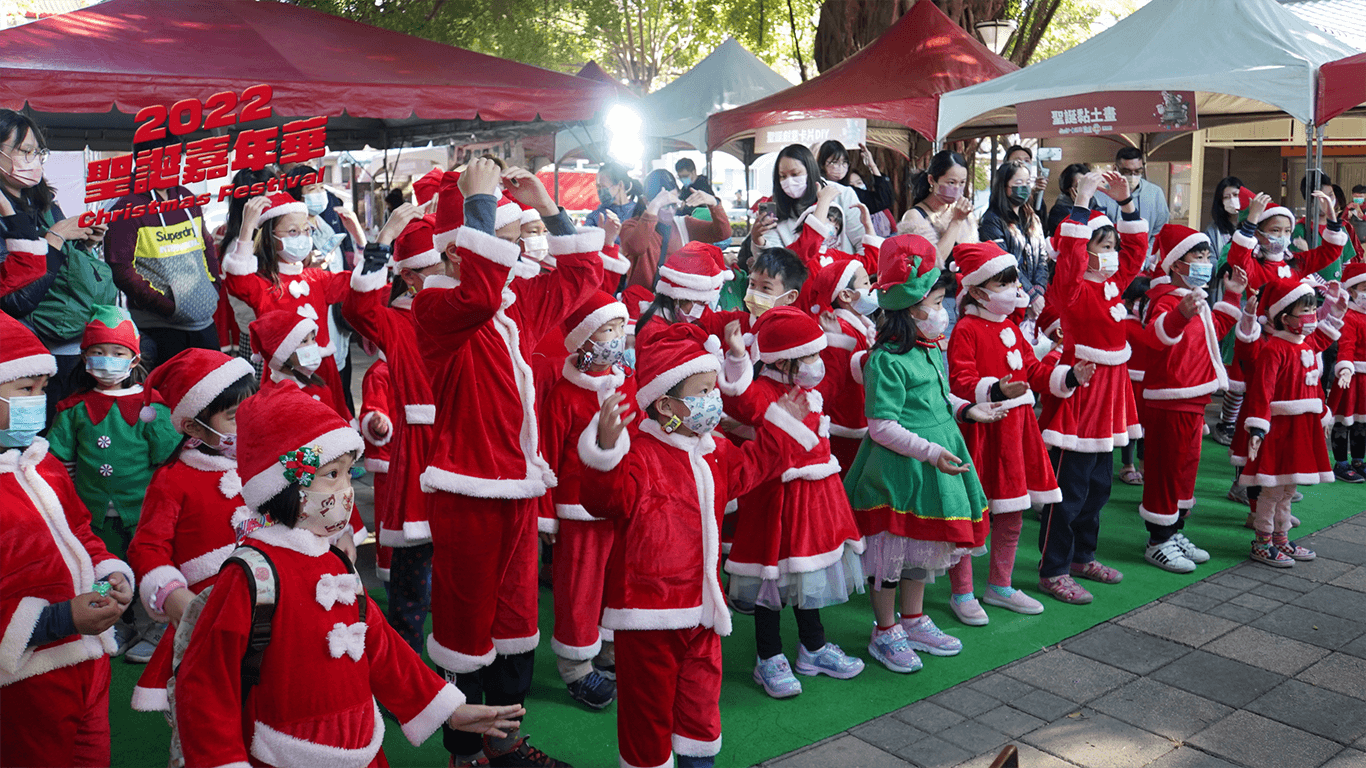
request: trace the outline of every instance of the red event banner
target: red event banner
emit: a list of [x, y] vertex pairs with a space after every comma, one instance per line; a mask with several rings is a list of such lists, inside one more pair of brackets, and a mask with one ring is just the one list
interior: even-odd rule
[[1194, 91], [1118, 91], [1093, 93], [1017, 104], [1018, 132], [1024, 137], [1051, 137], [1181, 131], [1198, 129]]

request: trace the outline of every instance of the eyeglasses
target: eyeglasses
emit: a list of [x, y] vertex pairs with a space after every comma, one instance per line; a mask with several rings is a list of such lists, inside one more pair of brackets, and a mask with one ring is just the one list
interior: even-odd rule
[[40, 163], [45, 163], [50, 156], [50, 151], [45, 148], [28, 149], [18, 148], [12, 148], [4, 154], [12, 160], [18, 159], [28, 163], [32, 163], [36, 161]]

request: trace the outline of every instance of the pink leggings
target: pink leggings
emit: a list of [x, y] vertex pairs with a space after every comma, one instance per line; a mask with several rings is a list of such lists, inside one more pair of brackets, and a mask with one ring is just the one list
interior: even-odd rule
[[[1000, 587], [1009, 587], [1022, 525], [1022, 511], [991, 514], [990, 562], [988, 583]], [[949, 572], [953, 594], [965, 594], [973, 592], [972, 558], [964, 557]]]
[[1286, 533], [1291, 529], [1291, 501], [1297, 488], [1295, 484], [1264, 487], [1259, 491], [1254, 510], [1254, 529], [1261, 534]]

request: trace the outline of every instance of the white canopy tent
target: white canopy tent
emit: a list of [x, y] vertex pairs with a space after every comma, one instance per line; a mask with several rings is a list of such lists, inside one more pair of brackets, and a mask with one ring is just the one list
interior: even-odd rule
[[[691, 148], [705, 151], [707, 119], [712, 113], [739, 106], [788, 88], [792, 84], [765, 64], [732, 38], [728, 39], [690, 70], [659, 90], [645, 96], [635, 105], [642, 120], [645, 139], [663, 140], [665, 152], [683, 148]], [[593, 159], [605, 159], [606, 134], [601, 124], [590, 124], [567, 129], [557, 134], [555, 140], [556, 161], [578, 150]]]
[[1015, 132], [1015, 104], [1103, 91], [1195, 90], [1200, 127], [1253, 120], [1284, 113], [1307, 124], [1313, 120], [1317, 70], [1322, 65], [1358, 52], [1349, 45], [1323, 32], [1271, 0], [1154, 0], [1108, 29], [1058, 55], [1010, 74], [942, 95], [939, 105], [938, 138], [941, 142], [952, 133], [979, 135]]

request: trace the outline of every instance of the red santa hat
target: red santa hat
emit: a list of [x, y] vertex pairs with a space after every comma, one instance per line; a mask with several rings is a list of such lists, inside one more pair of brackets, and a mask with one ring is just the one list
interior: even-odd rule
[[433, 246], [436, 217], [432, 215], [427, 215], [409, 222], [394, 243], [393, 257], [397, 268], [417, 270], [436, 264], [441, 260], [441, 252]]
[[435, 167], [426, 174], [412, 183], [414, 198], [419, 206], [426, 205], [437, 193], [444, 171], [439, 167]]
[[691, 241], [671, 254], [660, 268], [656, 291], [660, 294], [676, 299], [705, 302], [712, 302], [718, 299], [721, 288], [729, 274], [725, 266], [723, 254], [717, 246], [705, 242]]
[[458, 187], [460, 172], [448, 171], [442, 175], [437, 192], [437, 204], [433, 225], [433, 248], [440, 253], [445, 251], [447, 246], [455, 241], [456, 232], [464, 225], [464, 198]]
[[524, 225], [543, 220], [542, 217], [537, 209], [531, 206], [523, 204], [519, 201], [518, 204], [520, 208], [520, 223]]
[[997, 274], [1011, 267], [1019, 267], [1015, 256], [1006, 252], [994, 241], [983, 242], [958, 244], [953, 249], [953, 258], [959, 269], [959, 281], [964, 288], [984, 284]]
[[499, 200], [495, 215], [495, 222], [494, 227], [495, 231], [515, 223], [520, 223], [522, 218], [522, 209], [518, 202], [505, 194]]
[[1267, 282], [1261, 293], [1260, 306], [1265, 307], [1264, 316], [1272, 321], [1278, 314], [1303, 297], [1313, 295], [1314, 291], [1312, 284], [1306, 280], [1302, 280], [1274, 277]]
[[32, 331], [7, 314], [0, 312], [0, 384], [22, 378], [57, 375], [56, 361]]
[[858, 269], [862, 265], [859, 261], [848, 259], [841, 259], [824, 266], [804, 285], [801, 306], [805, 308], [813, 315], [832, 309], [837, 296], [840, 291], [848, 288]]
[[1366, 263], [1349, 263], [1344, 269], [1342, 279], [1342, 287], [1346, 289], [1361, 283], [1366, 282]]
[[361, 435], [342, 420], [333, 409], [293, 387], [275, 387], [254, 394], [242, 403], [237, 413], [238, 441], [238, 471], [243, 480], [241, 494], [246, 505], [254, 511], [294, 483], [307, 487], [320, 467], [346, 453], [364, 449]]
[[652, 331], [646, 340], [638, 344], [636, 373], [639, 386], [636, 396], [638, 406], [644, 409], [666, 394], [675, 386], [694, 374], [709, 371], [720, 372], [721, 364], [719, 358], [704, 347], [708, 334], [700, 327], [689, 323], [661, 324], [659, 331]]
[[249, 324], [250, 342], [254, 360], [259, 361], [269, 358], [268, 367], [277, 370], [281, 368], [310, 332], [317, 334], [318, 326], [312, 319], [301, 317], [295, 313], [287, 310], [276, 310], [266, 313]]
[[799, 358], [817, 353], [826, 348], [827, 344], [824, 331], [815, 319], [795, 307], [786, 306], [774, 308], [764, 313], [755, 325], [756, 343], [761, 361], [769, 364], [784, 360]]
[[140, 335], [132, 319], [125, 309], [109, 305], [92, 305], [92, 320], [86, 325], [81, 343], [82, 350], [97, 344], [115, 344], [127, 348], [135, 355], [140, 354]]
[[254, 367], [247, 361], [239, 357], [227, 355], [216, 350], [188, 349], [174, 356], [154, 369], [144, 384], [145, 396], [142, 418], [147, 421], [155, 420], [155, 411], [150, 408], [151, 403], [161, 401], [170, 408], [172, 426], [183, 434], [185, 424], [201, 413], [227, 388], [246, 376], [254, 377]]
[[564, 346], [568, 352], [573, 352], [582, 347], [589, 337], [609, 321], [616, 319], [628, 320], [629, 316], [626, 305], [600, 289], [592, 295], [577, 309], [570, 313], [564, 324]]
[[1173, 223], [1169, 223], [1164, 226], [1157, 236], [1157, 251], [1161, 256], [1158, 266], [1162, 274], [1168, 273], [1172, 265], [1196, 246], [1202, 244], [1209, 246], [1210, 242], [1208, 236], [1189, 227]]
[[629, 335], [634, 335], [636, 323], [645, 309], [653, 302], [654, 294], [648, 289], [640, 285], [629, 285], [621, 293], [621, 300], [627, 308], [629, 321], [627, 330]]
[[261, 215], [260, 222], [262, 223], [284, 215], [296, 213], [307, 214], [307, 207], [305, 203], [294, 199], [289, 193], [281, 191], [268, 194], [269, 205]]
[[1092, 210], [1090, 213], [1087, 224], [1092, 233], [1104, 226], [1114, 227], [1115, 223], [1104, 211]]
[[1278, 205], [1267, 208], [1258, 220], [1253, 223], [1258, 225], [1274, 216], [1283, 216], [1287, 218], [1292, 225], [1296, 220], [1294, 213], [1287, 207]]

